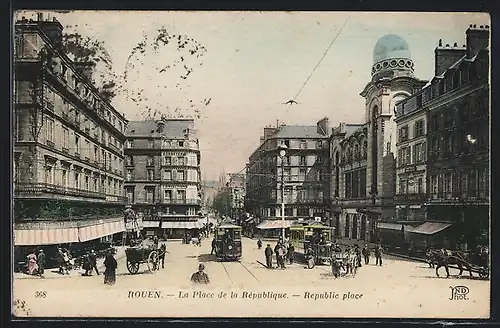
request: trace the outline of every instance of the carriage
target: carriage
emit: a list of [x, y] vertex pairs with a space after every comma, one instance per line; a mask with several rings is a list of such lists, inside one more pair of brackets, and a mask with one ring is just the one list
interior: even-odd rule
[[216, 228], [215, 232], [216, 248], [216, 252], [217, 260], [222, 261], [233, 260], [240, 261], [242, 254], [242, 250], [241, 237], [242, 227], [229, 223], [224, 223]]
[[[298, 223], [290, 227], [290, 241], [299, 257], [299, 258], [304, 257], [309, 267], [316, 265], [327, 264], [331, 264], [331, 256], [332, 252], [331, 248], [332, 244], [331, 245], [332, 228], [324, 225], [318, 222], [308, 223], [307, 222], [303, 224]], [[306, 257], [306, 253], [309, 248], [311, 248], [313, 253], [313, 261]]]
[[436, 268], [436, 275], [439, 277], [438, 271], [440, 267], [445, 267], [448, 277], [449, 275], [449, 268], [452, 268], [460, 270], [460, 277], [465, 268], [472, 277], [472, 273], [477, 273], [481, 279], [488, 279], [490, 274], [488, 260], [489, 252], [487, 248], [481, 247], [479, 253], [472, 253], [459, 251], [441, 250], [430, 249], [426, 254], [426, 258], [430, 268]]
[[127, 248], [125, 251], [126, 255], [126, 263], [128, 271], [132, 274], [138, 274], [140, 264], [147, 264], [148, 271], [153, 272], [155, 271], [158, 263], [158, 250], [153, 240], [149, 239], [145, 239], [135, 246]]

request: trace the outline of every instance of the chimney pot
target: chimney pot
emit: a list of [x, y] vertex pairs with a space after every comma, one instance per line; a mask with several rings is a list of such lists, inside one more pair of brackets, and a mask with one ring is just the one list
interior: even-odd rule
[[469, 27], [472, 28], [473, 26], [471, 23]]
[[454, 47], [458, 47], [458, 44], [456, 43], [454, 43]]
[[450, 47], [450, 45], [448, 44], [446, 44], [446, 47]]
[[53, 17], [53, 22], [57, 22], [57, 21], [56, 17]]
[[461, 46], [464, 48], [467, 46], [465, 45]]
[[476, 25], [474, 23], [473, 28], [476, 28]]
[[439, 41], [438, 46], [441, 47], [442, 45], [442, 39], [439, 39]]
[[483, 27], [483, 25], [480, 25], [481, 30]]
[[489, 29], [489, 25], [485, 25], [485, 28], [488, 29]]

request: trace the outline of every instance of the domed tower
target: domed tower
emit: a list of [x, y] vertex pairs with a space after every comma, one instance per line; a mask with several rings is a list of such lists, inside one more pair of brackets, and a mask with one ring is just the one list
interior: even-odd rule
[[392, 34], [381, 37], [376, 43], [373, 50], [373, 63], [371, 73], [371, 80], [360, 94], [366, 99], [365, 118], [368, 130], [367, 183], [367, 195], [371, 195], [373, 201], [378, 205], [382, 199], [394, 196], [394, 181], [388, 181], [395, 178], [389, 173], [394, 171], [397, 133], [394, 118], [394, 112], [396, 103], [419, 91], [427, 82], [414, 77], [414, 64], [411, 58], [410, 46], [402, 37]]
[[411, 52], [408, 43], [402, 38], [393, 34], [389, 35], [386, 35], [379, 39], [374, 48], [373, 53], [372, 81], [376, 81], [378, 79], [386, 77], [396, 77], [403, 76], [414, 77], [414, 64], [411, 58]]

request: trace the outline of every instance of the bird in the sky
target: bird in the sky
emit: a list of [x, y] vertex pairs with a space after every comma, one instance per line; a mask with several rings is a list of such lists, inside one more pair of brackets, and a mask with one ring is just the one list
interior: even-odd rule
[[290, 100], [288, 101], [282, 104], [292, 105], [293, 104], [297, 104], [299, 103], [294, 100]]

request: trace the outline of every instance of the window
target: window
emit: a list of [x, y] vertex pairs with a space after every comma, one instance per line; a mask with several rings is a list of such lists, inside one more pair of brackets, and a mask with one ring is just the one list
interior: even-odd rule
[[185, 161], [185, 157], [180, 157], [182, 156], [178, 157], [178, 165], [183, 166], [186, 164]]
[[399, 131], [399, 142], [403, 142], [408, 140], [408, 126], [403, 126]]
[[126, 161], [126, 165], [129, 166], [133, 165], [133, 157], [131, 156], [127, 156], [125, 157]]
[[154, 140], [148, 140], [148, 148], [154, 148]]
[[85, 139], [85, 149], [83, 150], [85, 158], [88, 161], [90, 158], [90, 143], [89, 141]]
[[154, 179], [154, 170], [152, 169], [148, 169], [147, 172], [147, 177], [149, 181], [155, 180]]
[[171, 157], [167, 156], [169, 157], [165, 157], [165, 165], [172, 165], [172, 162]]
[[317, 148], [319, 148], [319, 149], [323, 147], [323, 140], [318, 140], [317, 143]]
[[423, 184], [423, 179], [424, 178], [421, 177], [417, 178], [416, 187], [416, 191], [418, 194], [422, 194], [424, 193]]
[[171, 200], [172, 198], [172, 191], [170, 190], [164, 190], [164, 198], [167, 202]]
[[285, 168], [283, 173], [283, 177], [284, 181], [290, 181], [290, 178], [291, 172], [290, 168]]
[[85, 178], [85, 190], [90, 190], [90, 180], [89, 176], [86, 175]]
[[75, 188], [79, 189], [80, 187], [80, 177], [79, 173], [75, 172], [74, 175], [74, 184]]
[[127, 172], [127, 174], [126, 179], [129, 180], [129, 181], [133, 179], [133, 171], [132, 169], [128, 169]]
[[451, 172], [448, 172], [444, 174], [444, 192], [449, 193], [452, 191], [452, 183]]
[[186, 198], [186, 191], [184, 190], [178, 190], [177, 193], [177, 199], [180, 200], [185, 200]]
[[54, 172], [52, 166], [47, 165], [45, 168], [45, 183], [49, 184], [53, 184], [53, 174]]
[[183, 171], [177, 171], [177, 181], [185, 181], [185, 172]]
[[299, 148], [302, 149], [307, 149], [307, 141], [305, 140], [300, 140], [300, 144]]
[[154, 164], [154, 157], [152, 156], [148, 156], [147, 161], [147, 166], [153, 166]]
[[168, 181], [172, 180], [172, 171], [170, 170], [165, 170], [165, 172], [164, 179]]
[[63, 144], [62, 146], [63, 150], [68, 151], [69, 147], [69, 132], [67, 128], [63, 128]]
[[129, 148], [133, 148], [134, 146], [134, 141], [132, 140], [127, 140], [126, 143], [126, 147]]
[[307, 164], [306, 156], [301, 156], [299, 161], [299, 165], [302, 166], [308, 165]]
[[424, 124], [423, 120], [419, 120], [415, 122], [414, 129], [414, 138], [417, 138], [423, 135], [424, 133]]
[[179, 147], [184, 147], [184, 141], [179, 141], [178, 143]]
[[304, 181], [306, 178], [306, 169], [299, 169], [299, 181]]
[[134, 187], [126, 187], [125, 190], [126, 190], [126, 194], [128, 203], [133, 203], [134, 201]]
[[67, 171], [63, 169], [61, 172], [61, 184], [63, 187], [67, 187], [68, 182], [67, 179]]
[[54, 143], [53, 144], [54, 137], [54, 121], [50, 119], [46, 119], [46, 141], [52, 145], [53, 147]]
[[75, 152], [78, 156], [80, 153], [80, 140], [79, 136], [75, 134]]
[[408, 188], [407, 190], [407, 185], [408, 181], [404, 179], [400, 179], [399, 184], [400, 188], [399, 193], [402, 194], [407, 194]]
[[148, 187], [147, 189], [146, 187], [146, 202], [149, 203], [154, 203], [154, 188], [152, 188]]

